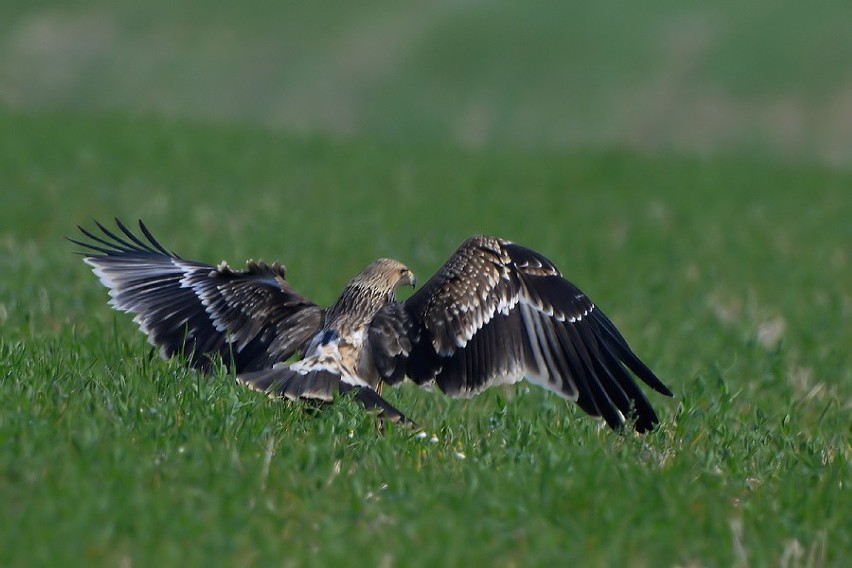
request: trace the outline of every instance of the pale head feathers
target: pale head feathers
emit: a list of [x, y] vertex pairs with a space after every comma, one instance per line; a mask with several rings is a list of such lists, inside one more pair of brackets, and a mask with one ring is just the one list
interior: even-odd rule
[[413, 272], [400, 262], [394, 259], [382, 258], [374, 261], [370, 264], [350, 281], [349, 286], [364, 287], [389, 292], [402, 285], [415, 285], [415, 278]]

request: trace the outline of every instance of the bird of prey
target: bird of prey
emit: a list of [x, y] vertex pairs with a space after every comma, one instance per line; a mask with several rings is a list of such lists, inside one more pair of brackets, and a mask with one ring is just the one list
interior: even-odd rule
[[405, 423], [407, 418], [381, 396], [381, 387], [409, 379], [419, 385], [434, 385], [450, 396], [470, 397], [494, 385], [515, 383], [525, 379], [579, 405], [588, 414], [601, 417], [615, 430], [629, 423], [639, 432], [650, 431], [658, 422], [657, 415], [630, 372], [660, 394], [673, 394], [634, 353], [611, 321], [543, 255], [510, 241], [488, 236], [474, 236], [463, 242], [431, 279], [404, 301], [396, 300], [396, 288], [416, 284], [413, 272], [397, 260], [377, 259], [351, 279], [331, 307], [321, 307], [290, 287], [284, 266], [249, 260], [244, 270], [235, 270], [223, 262], [217, 266], [184, 259], [162, 246], [140, 220], [138, 236], [117, 219], [117, 231], [96, 222], [99, 232], [78, 227], [86, 239], [71, 241], [83, 247], [84, 260], [108, 289], [113, 308], [136, 315], [134, 320], [163, 357], [182, 356], [190, 366], [208, 372], [219, 359], [245, 384], [275, 397], [332, 401], [338, 393], [353, 392], [354, 397], [384, 418]]

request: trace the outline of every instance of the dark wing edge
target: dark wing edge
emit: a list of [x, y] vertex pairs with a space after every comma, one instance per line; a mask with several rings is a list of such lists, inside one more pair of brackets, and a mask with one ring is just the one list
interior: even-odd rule
[[294, 291], [287, 281], [284, 266], [249, 260], [244, 271], [233, 270], [224, 263], [217, 266], [183, 259], [160, 244], [140, 219], [139, 228], [143, 237], [137, 236], [116, 218], [117, 232], [95, 221], [100, 233], [78, 227], [85, 240], [67, 239], [83, 249], [80, 253], [109, 292], [111, 306], [120, 311], [132, 313], [136, 322], [152, 344], [159, 347], [163, 357], [183, 356], [191, 366], [209, 372], [218, 358], [237, 372], [260, 369], [285, 360], [298, 351], [321, 326], [324, 310]]
[[516, 382], [524, 378], [577, 403], [588, 414], [601, 417], [616, 430], [632, 419], [636, 431], [647, 432], [659, 422], [655, 411], [629, 371], [660, 393], [671, 397], [671, 392], [633, 352], [611, 321], [578, 288], [564, 278], [553, 263], [535, 251], [492, 237], [475, 237], [465, 242], [424, 286], [403, 304], [392, 304], [383, 309], [372, 322], [368, 335], [374, 363], [386, 382], [393, 384], [407, 377], [419, 384], [434, 382], [450, 396], [472, 396], [493, 385]]
[[327, 403], [333, 402], [335, 396], [349, 393], [368, 410], [378, 410], [378, 416], [384, 420], [416, 427], [404, 414], [388, 402], [372, 389], [366, 386], [349, 383], [338, 374], [327, 368], [317, 368], [306, 370], [297, 370], [286, 364], [276, 364], [271, 368], [236, 375], [238, 382], [254, 390], [262, 392], [273, 398], [282, 398], [293, 400], [317, 401]]

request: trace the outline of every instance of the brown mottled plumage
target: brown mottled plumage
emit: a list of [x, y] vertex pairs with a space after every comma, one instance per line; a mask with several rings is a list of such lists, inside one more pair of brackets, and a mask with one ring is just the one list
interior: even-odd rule
[[[395, 292], [400, 285], [415, 285], [413, 273], [398, 260], [377, 259], [350, 281], [334, 305], [323, 309], [290, 288], [283, 265], [249, 261], [244, 271], [184, 260], [162, 247], [140, 221], [141, 239], [117, 221], [120, 235], [98, 224], [101, 236], [80, 228], [89, 241], [72, 241], [86, 248], [85, 259], [110, 292], [112, 307], [135, 314], [135, 320], [164, 357], [182, 354], [190, 365], [208, 372], [212, 357], [219, 358], [237, 373], [238, 381], [274, 396], [332, 401], [335, 394], [351, 391], [368, 408], [378, 408], [384, 417], [400, 422], [407, 419], [380, 396], [382, 383], [395, 384], [407, 378], [420, 385], [432, 383], [451, 396], [472, 396], [495, 384], [514, 383], [524, 378], [576, 403], [589, 414], [603, 417], [612, 428], [619, 428], [632, 416], [636, 431], [650, 431], [659, 419], [630, 372], [661, 394], [672, 393], [634, 353], [609, 319], [544, 256], [508, 241], [482, 235], [468, 239], [421, 289], [404, 302], [396, 301]], [[287, 362], [295, 353], [302, 353], [299, 361]]]

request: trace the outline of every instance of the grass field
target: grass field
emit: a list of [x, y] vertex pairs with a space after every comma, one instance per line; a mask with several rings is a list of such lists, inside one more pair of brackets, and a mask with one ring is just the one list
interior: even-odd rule
[[[813, 168], [677, 158], [642, 158], [619, 152], [552, 155], [490, 153], [293, 138], [261, 131], [152, 120], [6, 114], [0, 115], [0, 130], [18, 133], [1, 147], [5, 207], [2, 211], [0, 474], [0, 564], [132, 564], [223, 563], [240, 565], [352, 563], [386, 565], [579, 563], [586, 565], [840, 565], [850, 553], [850, 493], [850, 224], [849, 175]], [[278, 404], [238, 387], [224, 371], [209, 380], [153, 355], [129, 318], [107, 309], [105, 292], [61, 236], [74, 234], [74, 223], [113, 216], [146, 218], [165, 243], [186, 257], [236, 263], [251, 256], [287, 261], [294, 284], [320, 302], [330, 302], [347, 278], [375, 256], [390, 255], [403, 259], [425, 279], [471, 231], [497, 233], [542, 250], [616, 320], [634, 346], [678, 395], [674, 401], [653, 398], [664, 419], [659, 431], [643, 438], [615, 434], [548, 394], [521, 386], [461, 402], [407, 387], [387, 395], [436, 435], [437, 443], [398, 430], [377, 436], [374, 420], [349, 401], [314, 413], [296, 404]]]
[[[684, 7], [670, 2], [631, 11], [617, 3], [544, 3], [538, 11], [507, 2], [429, 2], [406, 8], [397, 3], [265, 4], [255, 12], [221, 3], [104, 1], [17, 3], [0, 1], [0, 512], [0, 566], [349, 565], [383, 566], [845, 566], [852, 555], [852, 171], [848, 8], [845, 2], [822, 2], [820, 11], [785, 0]], [[276, 402], [237, 386], [224, 369], [207, 378], [157, 357], [129, 317], [109, 309], [106, 292], [63, 237], [114, 215], [130, 222], [142, 217], [165, 245], [187, 258], [238, 266], [249, 257], [286, 262], [292, 285], [319, 303], [329, 304], [351, 276], [380, 255], [401, 259], [425, 282], [464, 238], [479, 231], [509, 238], [546, 254], [615, 321], [636, 351], [677, 394], [673, 400], [649, 393], [663, 423], [650, 435], [619, 434], [534, 386], [495, 389], [471, 400], [454, 400], [407, 385], [384, 393], [427, 430], [426, 439], [393, 427], [379, 435], [374, 418], [347, 398], [322, 409]]]

